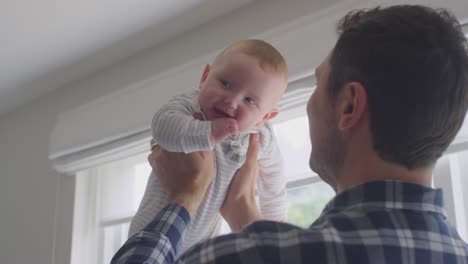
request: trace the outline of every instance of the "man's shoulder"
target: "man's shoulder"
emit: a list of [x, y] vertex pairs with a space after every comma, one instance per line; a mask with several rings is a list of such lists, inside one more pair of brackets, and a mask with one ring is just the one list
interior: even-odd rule
[[285, 223], [270, 221], [257, 221], [244, 228], [241, 232], [229, 234], [206, 240], [196, 245], [187, 251], [182, 257], [183, 263], [197, 263], [203, 260], [203, 263], [301, 263], [300, 260], [314, 259], [316, 257], [326, 259], [325, 246], [322, 242], [323, 235], [317, 230], [311, 230]]
[[256, 232], [263, 233], [268, 232], [275, 233], [288, 232], [294, 230], [298, 232], [309, 232], [310, 230], [291, 224], [283, 222], [272, 221], [266, 220], [259, 220], [261, 221], [256, 221], [250, 224], [243, 229], [242, 232], [250, 233], [258, 233]]

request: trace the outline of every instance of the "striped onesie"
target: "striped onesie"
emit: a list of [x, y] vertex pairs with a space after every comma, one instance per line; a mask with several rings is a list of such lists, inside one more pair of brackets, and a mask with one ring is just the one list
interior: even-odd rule
[[[154, 139], [165, 149], [169, 151], [187, 153], [196, 151], [213, 149], [215, 156], [215, 166], [216, 174], [206, 193], [203, 201], [192, 218], [191, 223], [185, 232], [181, 247], [180, 254], [199, 241], [220, 234], [221, 218], [219, 211], [225, 199], [229, 185], [235, 173], [244, 163], [248, 145], [250, 133], [261, 133], [261, 145], [258, 159], [260, 164], [260, 172], [257, 184], [259, 208], [263, 217], [270, 220], [285, 220], [287, 216], [285, 179], [281, 154], [275, 140], [272, 127], [268, 122], [260, 128], [256, 128], [248, 132], [240, 133], [236, 138], [228, 138], [224, 141], [213, 146], [210, 141], [211, 121], [202, 121], [194, 119], [193, 114], [201, 112], [197, 99], [197, 92], [195, 91], [175, 96], [155, 114], [152, 123], [152, 131]], [[135, 216], [132, 220], [129, 232], [129, 236], [136, 234], [144, 228], [167, 203], [168, 194], [164, 191], [153, 171], [149, 177], [146, 189], [138, 210]]]

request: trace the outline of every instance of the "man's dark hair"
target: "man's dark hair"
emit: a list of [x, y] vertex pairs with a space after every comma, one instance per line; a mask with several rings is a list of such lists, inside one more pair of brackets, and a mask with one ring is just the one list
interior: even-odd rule
[[461, 127], [467, 110], [468, 100], [468, 60], [466, 39], [457, 20], [447, 10], [410, 5], [386, 7], [351, 12], [340, 21], [338, 26], [339, 38], [332, 53], [330, 62], [331, 66], [329, 85], [330, 95], [333, 101], [345, 84], [354, 81], [361, 83], [366, 88], [370, 112], [370, 122], [374, 149], [383, 160], [401, 165], [409, 169], [415, 169], [433, 166], [452, 141]]

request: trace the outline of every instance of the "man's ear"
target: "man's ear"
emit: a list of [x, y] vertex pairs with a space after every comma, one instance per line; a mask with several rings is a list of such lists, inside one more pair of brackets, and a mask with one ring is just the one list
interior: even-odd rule
[[275, 109], [272, 110], [266, 114], [265, 115], [262, 119], [262, 120], [257, 123], [256, 126], [260, 126], [264, 124], [267, 121], [272, 119], [278, 115], [279, 114], [279, 110]]
[[351, 82], [346, 84], [339, 96], [339, 107], [338, 111], [339, 115], [339, 121], [338, 126], [340, 130], [350, 129], [356, 126], [363, 118], [368, 106], [367, 95], [367, 91], [361, 83], [357, 82]]
[[211, 68], [211, 65], [210, 64], [206, 64], [206, 65], [202, 74], [202, 76], [200, 82], [200, 86], [205, 82], [207, 78]]

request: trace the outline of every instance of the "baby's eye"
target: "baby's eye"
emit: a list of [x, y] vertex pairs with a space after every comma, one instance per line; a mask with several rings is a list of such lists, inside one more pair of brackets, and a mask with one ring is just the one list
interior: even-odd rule
[[227, 81], [223, 80], [220, 80], [220, 83], [226, 88], [230, 88], [231, 87], [231, 83]]
[[248, 97], [245, 97], [244, 100], [246, 102], [249, 104], [253, 104], [251, 105], [255, 104], [255, 102], [252, 98]]

